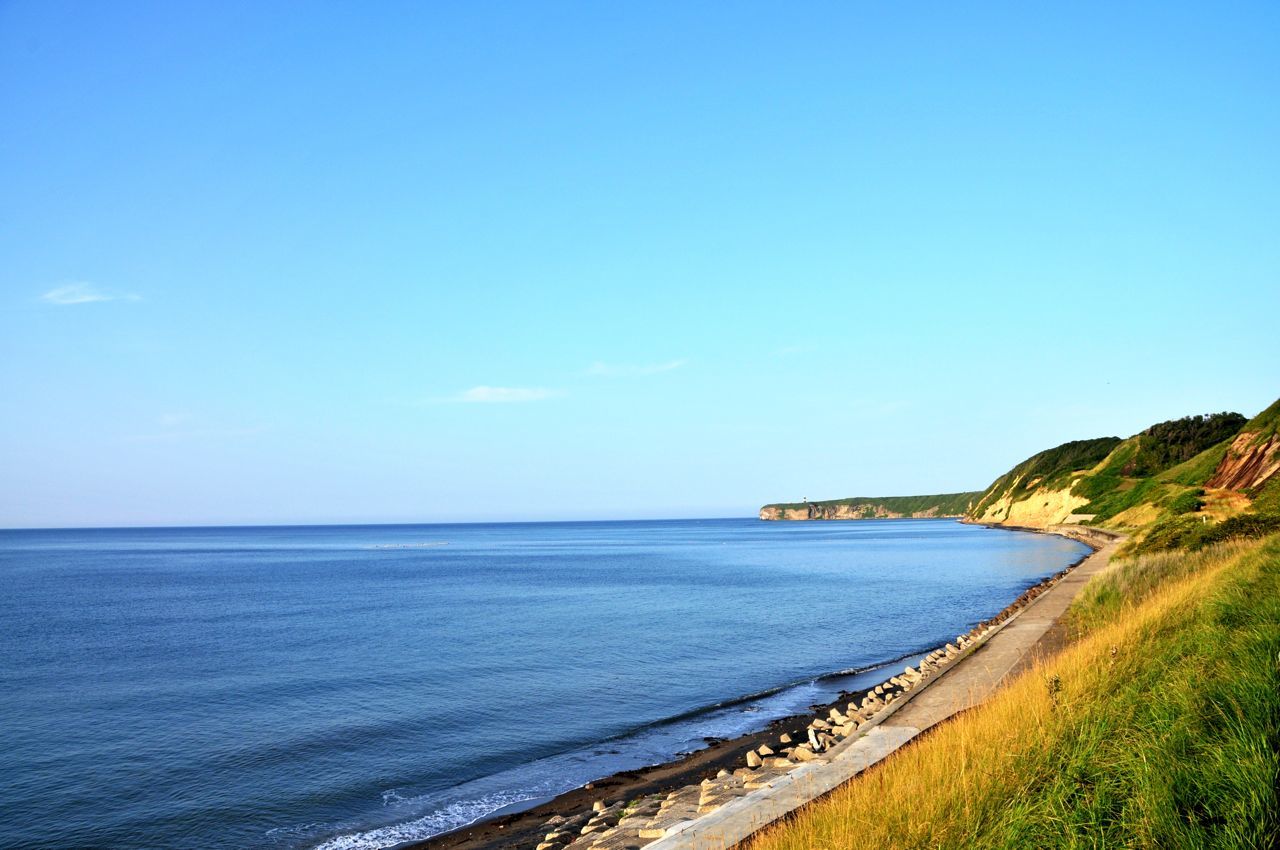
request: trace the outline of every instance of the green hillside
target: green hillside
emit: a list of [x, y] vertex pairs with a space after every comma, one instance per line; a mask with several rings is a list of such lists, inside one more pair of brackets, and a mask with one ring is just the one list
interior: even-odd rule
[[1270, 525], [1269, 516], [1280, 515], [1280, 405], [1279, 400], [1251, 419], [1234, 412], [1194, 415], [1158, 423], [1127, 439], [1104, 437], [1069, 442], [1035, 454], [996, 479], [985, 491], [917, 496], [861, 497], [764, 505], [761, 519], [832, 520], [921, 515], [964, 516], [971, 521], [1014, 526], [1045, 527], [1071, 521], [1130, 531], [1135, 545], [1151, 548], [1188, 547], [1241, 531], [1252, 534]]
[[1030, 457], [996, 480], [967, 514], [972, 520], [1017, 525], [1049, 525], [1070, 520], [1126, 530], [1133, 534], [1136, 549], [1196, 548], [1222, 538], [1257, 535], [1280, 526], [1280, 477], [1274, 474], [1280, 419], [1280, 401], [1250, 420], [1237, 413], [1226, 412], [1194, 416], [1158, 423], [1127, 439], [1108, 438], [1071, 442]]
[[1248, 422], [1247, 428], [1241, 429], [1257, 435], [1256, 439], [1263, 439], [1274, 436], [1280, 431], [1280, 399], [1271, 405]]
[[1072, 441], [1036, 454], [1019, 464], [999, 478], [986, 490], [971, 512], [974, 517], [981, 516], [994, 501], [1009, 495], [1014, 502], [1025, 499], [1036, 489], [1059, 489], [1068, 482], [1074, 472], [1092, 467], [1104, 459], [1121, 440], [1117, 437], [1104, 437], [1088, 440]]
[[[1147, 503], [1162, 507], [1190, 507], [1192, 503], [1186, 499], [1178, 500], [1189, 489], [1203, 486], [1217, 467], [1217, 462], [1210, 466], [1209, 461], [1216, 457], [1219, 463], [1229, 443], [1249, 420], [1237, 413], [1220, 413], [1202, 416], [1191, 416], [1154, 425], [1119, 445], [1096, 470], [1080, 479], [1071, 492], [1091, 500], [1077, 512], [1094, 516], [1093, 523], [1103, 523], [1136, 506]], [[1192, 464], [1182, 468], [1179, 480], [1171, 480], [1160, 475], [1183, 464]]]

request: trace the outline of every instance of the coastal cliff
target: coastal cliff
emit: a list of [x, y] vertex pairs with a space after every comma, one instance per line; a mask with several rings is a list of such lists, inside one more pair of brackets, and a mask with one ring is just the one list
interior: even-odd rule
[[1207, 414], [1158, 423], [1127, 439], [1109, 437], [1067, 443], [1032, 456], [994, 481], [965, 518], [983, 524], [1044, 528], [1064, 523], [1080, 523], [1139, 532], [1180, 525], [1226, 521], [1276, 500], [1280, 468], [1279, 401], [1251, 420], [1235, 413]]
[[1072, 441], [1036, 454], [1020, 463], [994, 481], [981, 496], [967, 514], [967, 519], [975, 522], [1041, 528], [1066, 522], [1075, 516], [1077, 510], [1091, 503], [1089, 498], [1074, 491], [1081, 478], [1086, 472], [1105, 460], [1122, 441], [1119, 437], [1104, 437], [1095, 439]]
[[1246, 527], [1256, 530], [1280, 522], [1280, 404], [1279, 400], [1253, 418], [1229, 412], [1190, 416], [1158, 423], [1126, 439], [1114, 436], [1072, 441], [1032, 455], [999, 477], [985, 491], [910, 497], [865, 497], [764, 505], [758, 513], [761, 520], [846, 520], [909, 517], [961, 517], [964, 521], [999, 526], [1045, 529], [1065, 525], [1083, 525], [1125, 531], [1136, 544], [1158, 549], [1233, 535]]
[[976, 499], [983, 494], [974, 492], [919, 496], [877, 497], [859, 497], [811, 502], [767, 504], [758, 511], [760, 520], [851, 520], [899, 518], [962, 517]]
[[1231, 442], [1206, 486], [1258, 492], [1275, 482], [1280, 471], [1280, 401], [1277, 401], [1247, 424]]

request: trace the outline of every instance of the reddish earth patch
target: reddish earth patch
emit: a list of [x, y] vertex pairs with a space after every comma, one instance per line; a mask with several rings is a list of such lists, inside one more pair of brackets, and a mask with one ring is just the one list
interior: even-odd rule
[[1274, 434], [1264, 440], [1258, 432], [1243, 432], [1235, 438], [1213, 475], [1206, 484], [1206, 488], [1220, 488], [1234, 490], [1243, 490], [1259, 486], [1280, 471], [1280, 434]]

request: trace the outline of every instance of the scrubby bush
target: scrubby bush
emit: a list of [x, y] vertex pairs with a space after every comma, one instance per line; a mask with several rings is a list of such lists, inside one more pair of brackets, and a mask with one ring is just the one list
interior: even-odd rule
[[1198, 550], [1208, 545], [1228, 540], [1260, 538], [1280, 530], [1280, 514], [1247, 513], [1231, 517], [1219, 523], [1207, 523], [1202, 519], [1183, 514], [1169, 517], [1156, 523], [1146, 537], [1134, 548], [1135, 552], [1153, 552], [1177, 549]]
[[1239, 413], [1225, 412], [1195, 416], [1190, 416], [1153, 425], [1141, 433], [1137, 449], [1123, 469], [1125, 477], [1146, 477], [1189, 460], [1210, 447], [1238, 433], [1248, 420]]
[[1249, 539], [1262, 537], [1280, 530], [1280, 515], [1247, 513], [1231, 517], [1215, 526], [1209, 526], [1207, 533], [1201, 538], [1200, 546], [1222, 541], [1236, 539]]
[[1178, 515], [1198, 512], [1204, 505], [1203, 499], [1204, 489], [1197, 489], [1184, 492], [1171, 500], [1168, 506], [1169, 511], [1173, 514]]

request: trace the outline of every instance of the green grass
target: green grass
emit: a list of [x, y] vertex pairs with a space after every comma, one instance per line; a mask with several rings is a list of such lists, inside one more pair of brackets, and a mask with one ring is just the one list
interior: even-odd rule
[[[1182, 487], [1203, 485], [1212, 475], [1234, 437], [1247, 420], [1238, 413], [1222, 413], [1205, 416], [1192, 416], [1157, 424], [1118, 444], [1091, 474], [1082, 476], [1072, 489], [1073, 494], [1090, 500], [1088, 504], [1077, 509], [1077, 513], [1094, 515], [1093, 524], [1106, 523], [1122, 512], [1145, 503], [1169, 506], [1183, 495]], [[1172, 509], [1173, 514], [1186, 510]]]
[[1194, 513], [1200, 510], [1204, 504], [1203, 500], [1204, 492], [1203, 488], [1194, 488], [1180, 493], [1168, 502], [1167, 507], [1170, 514], [1178, 515]]
[[[1276, 838], [1277, 782], [1280, 775], [1280, 680], [1275, 659], [1280, 651], [1280, 543], [1274, 540], [1261, 552], [1244, 559], [1199, 606], [1145, 628], [1135, 648], [1141, 656], [1122, 665], [1125, 675], [1110, 678], [1115, 689], [1073, 707], [1075, 716], [1063, 720], [1062, 737], [1050, 755], [1049, 768], [1030, 789], [1030, 797], [1017, 803], [1003, 833], [1016, 842], [1020, 837], [1030, 841], [1059, 821], [1065, 826], [1057, 846], [1236, 847], [1267, 847]], [[1127, 565], [1109, 583], [1118, 586], [1125, 605], [1110, 603], [1114, 618], [1159, 587], [1214, 560], [1214, 554], [1201, 558], [1191, 555], [1169, 557], [1156, 564], [1140, 561]]]
[[1112, 489], [1083, 507], [1078, 509], [1079, 513], [1096, 515], [1092, 522], [1096, 524], [1106, 522], [1124, 511], [1143, 503], [1159, 501], [1165, 494], [1163, 485], [1152, 478], [1138, 480], [1124, 479], [1117, 481]]
[[1193, 416], [1161, 422], [1128, 439], [1106, 438], [1068, 443], [1029, 458], [1001, 477], [987, 490], [969, 515], [979, 518], [993, 502], [1008, 495], [1016, 502], [1033, 496], [1037, 490], [1060, 490], [1077, 474], [1085, 471], [1073, 485], [1072, 494], [1090, 501], [1074, 512], [1094, 515], [1093, 524], [1104, 524], [1130, 508], [1146, 503], [1164, 506], [1178, 498], [1186, 487], [1201, 487], [1209, 480], [1242, 426], [1253, 428], [1258, 421], [1280, 420], [1280, 402], [1246, 425], [1246, 418], [1236, 412]]
[[1095, 498], [1088, 504], [1078, 509], [1078, 513], [1095, 515], [1090, 524], [1107, 523], [1121, 513], [1136, 506], [1149, 503], [1163, 509], [1163, 516], [1175, 516], [1196, 512], [1203, 506], [1204, 489], [1196, 487], [1184, 487], [1164, 482], [1156, 478], [1139, 479], [1121, 479], [1115, 482], [1112, 489]]
[[1231, 412], [1191, 416], [1159, 423], [1148, 428], [1139, 435], [1137, 449], [1123, 470], [1126, 477], [1149, 477], [1193, 458], [1203, 451], [1234, 437], [1248, 421], [1242, 414]]
[[1222, 460], [1233, 438], [1228, 438], [1186, 461], [1158, 474], [1157, 479], [1165, 482], [1197, 487], [1202, 486], [1211, 478]]
[[1099, 499], [1116, 491], [1126, 480], [1123, 470], [1132, 460], [1137, 451], [1140, 437], [1133, 437], [1120, 443], [1106, 458], [1093, 473], [1082, 477], [1073, 488], [1073, 494], [1094, 500]]
[[823, 506], [867, 506], [873, 514], [875, 506], [881, 506], [889, 511], [907, 516], [917, 512], [923, 512], [936, 508], [939, 515], [962, 515], [974, 501], [981, 497], [981, 492], [970, 492], [917, 496], [870, 497], [854, 497], [805, 503], [776, 503], [764, 506], [781, 509], [803, 509], [808, 504]]
[[1177, 549], [1196, 551], [1208, 546], [1225, 541], [1257, 538], [1280, 531], [1280, 514], [1250, 512], [1231, 517], [1219, 523], [1204, 522], [1201, 517], [1182, 515], [1168, 516], [1155, 523], [1140, 543], [1130, 547], [1130, 552], [1139, 553], [1168, 551]]
[[1254, 442], [1260, 442], [1276, 434], [1280, 429], [1280, 399], [1271, 405], [1248, 422], [1243, 430], [1256, 434]]
[[1077, 637], [1098, 629], [1121, 617], [1125, 608], [1135, 608], [1168, 583], [1201, 571], [1221, 560], [1226, 553], [1244, 551], [1251, 544], [1235, 541], [1215, 549], [1195, 551], [1171, 551], [1118, 560], [1113, 568], [1099, 573], [1083, 588], [1068, 610], [1065, 621]]
[[1280, 514], [1280, 475], [1277, 475], [1257, 489], [1253, 496], [1252, 510], [1266, 514]]
[[1073, 473], [1093, 467], [1106, 458], [1122, 441], [1114, 436], [1088, 440], [1073, 441], [1039, 453], [1027, 459], [996, 480], [987, 490], [971, 512], [971, 516], [981, 516], [988, 506], [1008, 494], [1016, 501], [1026, 497], [1036, 488], [1059, 489], [1068, 483]]
[[750, 843], [751, 850], [803, 850], [856, 847], [907, 848], [1276, 848], [1280, 831], [1280, 537], [1266, 540], [1223, 544], [1198, 553], [1179, 552], [1118, 562], [1094, 579], [1070, 611], [1080, 639], [1046, 664], [1023, 674], [985, 704], [964, 714]]

